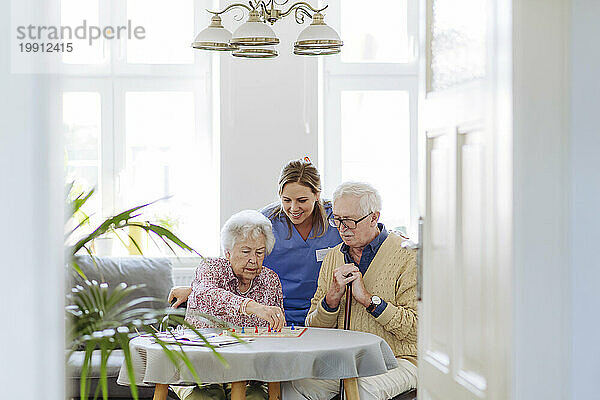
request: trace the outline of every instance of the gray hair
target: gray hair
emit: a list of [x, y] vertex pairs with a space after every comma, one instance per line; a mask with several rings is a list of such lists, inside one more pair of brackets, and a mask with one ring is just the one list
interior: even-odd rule
[[333, 194], [333, 201], [335, 201], [343, 196], [353, 196], [359, 198], [359, 207], [362, 214], [365, 215], [372, 212], [380, 212], [382, 207], [382, 202], [381, 197], [376, 189], [368, 183], [349, 181], [340, 184], [335, 190]]
[[249, 238], [257, 239], [260, 234], [264, 235], [266, 244], [266, 254], [270, 253], [274, 247], [275, 241], [271, 223], [264, 215], [257, 211], [253, 210], [243, 210], [233, 215], [226, 221], [221, 230], [221, 243], [224, 250], [231, 251], [237, 241]]

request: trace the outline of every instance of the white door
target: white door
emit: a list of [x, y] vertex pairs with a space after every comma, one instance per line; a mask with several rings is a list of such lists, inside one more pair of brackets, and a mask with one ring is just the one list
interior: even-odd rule
[[510, 295], [507, 289], [509, 274], [502, 264], [504, 255], [500, 248], [510, 234], [510, 215], [505, 215], [506, 196], [510, 196], [510, 167], [510, 153], [505, 150], [510, 141], [510, 116], [505, 106], [507, 98], [503, 91], [511, 84], [504, 54], [510, 47], [510, 9], [505, 0], [424, 0], [421, 7], [422, 49], [425, 53], [421, 70], [423, 75], [419, 122], [423, 191], [421, 209], [424, 220], [422, 227], [422, 253], [420, 270], [419, 351], [419, 399], [434, 400], [509, 399], [509, 376], [506, 351], [510, 342]]

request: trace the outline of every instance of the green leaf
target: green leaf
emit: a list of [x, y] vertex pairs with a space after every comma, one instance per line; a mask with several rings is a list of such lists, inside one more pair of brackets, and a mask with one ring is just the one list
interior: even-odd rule
[[73, 268], [81, 278], [88, 280], [86, 276], [79, 266], [74, 260], [73, 262], [72, 260], [71, 265]]
[[[104, 234], [111, 229], [120, 229], [127, 225], [127, 221], [142, 214], [133, 214], [137, 211], [161, 200], [160, 199], [155, 201], [131, 208], [107, 219], [91, 233], [78, 241], [73, 247], [72, 254], [76, 254], [84, 245], [95, 238]], [[177, 237], [166, 229], [161, 227], [175, 237]]]
[[155, 331], [148, 329], [147, 328], [146, 332], [153, 336], [157, 344], [158, 344], [162, 347], [165, 354], [170, 360], [174, 366], [179, 367], [179, 363], [177, 361], [177, 357], [174, 351], [173, 351], [167, 347], [165, 343], [161, 340], [160, 340]]
[[127, 334], [123, 333], [118, 333], [117, 338], [118, 342], [123, 351], [126, 366], [129, 380], [130, 384], [130, 391], [134, 400], [138, 400], [138, 391], [135, 376], [134, 370], [133, 363], [129, 346], [129, 342], [130, 340]]
[[[75, 213], [80, 210], [80, 209], [89, 199], [94, 193], [95, 189], [92, 188], [88, 193], [84, 195], [84, 194], [79, 195], [73, 202], [73, 213]], [[85, 195], [82, 197], [80, 196]]]
[[144, 224], [135, 222], [127, 223], [128, 226], [136, 226], [145, 230], [149, 233], [150, 232], [154, 233], [166, 243], [168, 244], [167, 240], [175, 244], [179, 247], [185, 250], [196, 253], [200, 256], [201, 255], [180, 239], [168, 229], [151, 223], [146, 223]]
[[100, 342], [101, 358], [100, 383], [102, 390], [103, 400], [108, 400], [108, 394], [107, 373], [107, 364], [108, 358], [111, 352], [107, 345], [107, 343], [104, 339]]
[[111, 309], [114, 307], [126, 297], [132, 294], [140, 288], [147, 286], [143, 284], [129, 286], [125, 283], [121, 283], [115, 287], [110, 297], [106, 303], [106, 308]]
[[86, 194], [85, 192], [80, 193], [72, 200], [70, 200], [71, 194], [73, 190], [74, 182], [72, 182], [66, 186], [65, 194], [66, 202], [66, 208], [69, 213], [67, 217], [73, 217], [85, 203], [92, 195], [95, 191], [95, 189], [91, 189], [89, 193]]
[[131, 241], [134, 245], [139, 253], [139, 254], [143, 254], [143, 252], [141, 248], [138, 244], [136, 240], [130, 235], [132, 234], [128, 234], [128, 236]]
[[84, 219], [77, 224], [69, 233], [65, 235], [65, 241], [69, 239], [73, 233], [74, 233], [79, 229], [86, 223], [89, 222], [89, 216], [86, 215]]
[[89, 374], [89, 368], [91, 359], [95, 345], [94, 341], [89, 341], [86, 346], [85, 351], [84, 360], [82, 366], [80, 381], [80, 398], [83, 400], [87, 400], [87, 391], [89, 386], [87, 383], [87, 378]]
[[195, 334], [199, 336], [208, 348], [210, 348], [214, 355], [222, 362], [224, 366], [228, 368], [230, 366], [227, 362], [222, 356], [222, 355], [217, 352], [215, 347], [211, 344], [201, 332], [191, 324], [184, 319], [176, 316], [172, 316], [174, 321], [178, 322], [179, 324], [184, 326], [192, 330]]

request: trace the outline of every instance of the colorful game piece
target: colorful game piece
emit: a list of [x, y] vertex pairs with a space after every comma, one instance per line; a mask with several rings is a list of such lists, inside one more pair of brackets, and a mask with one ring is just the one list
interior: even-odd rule
[[[235, 328], [237, 331], [237, 335], [244, 338], [263, 337], [292, 338], [299, 338], [306, 332], [308, 328], [295, 326], [293, 331], [290, 326], [286, 326], [281, 329], [276, 329], [270, 326], [261, 327], [255, 326], [254, 332], [252, 332], [251, 328], [247, 330], [242, 326]], [[234, 327], [223, 331], [221, 335], [225, 336], [234, 334]]]
[[291, 330], [295, 330], [294, 324], [292, 322], [291, 329]]

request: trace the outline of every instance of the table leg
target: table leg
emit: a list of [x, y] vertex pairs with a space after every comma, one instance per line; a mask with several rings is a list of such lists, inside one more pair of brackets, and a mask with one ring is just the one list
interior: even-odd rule
[[153, 400], [167, 400], [168, 390], [168, 385], [166, 384], [156, 384], [155, 387], [153, 398]]
[[268, 385], [268, 394], [269, 400], [281, 400], [281, 393], [280, 382], [269, 382]]
[[240, 381], [238, 382], [233, 382], [231, 388], [231, 400], [245, 400], [246, 396], [246, 381]]
[[343, 380], [344, 382], [344, 388], [345, 396], [347, 400], [360, 400], [359, 398], [358, 385], [357, 378], [347, 378]]

